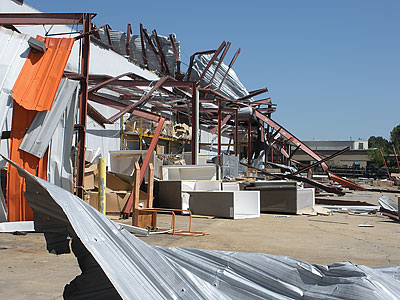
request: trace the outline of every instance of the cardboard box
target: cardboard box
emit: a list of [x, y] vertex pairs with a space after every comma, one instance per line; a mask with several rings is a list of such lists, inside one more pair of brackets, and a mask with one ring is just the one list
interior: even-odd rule
[[92, 165], [86, 168], [85, 167], [84, 178], [84, 186], [85, 190], [91, 190], [95, 188], [96, 179], [97, 169], [97, 164], [92, 164]]
[[[112, 191], [132, 191], [133, 187], [133, 186], [116, 176], [108, 172], [106, 174], [106, 188]], [[95, 174], [95, 180], [94, 185], [97, 189], [98, 187], [98, 173]]]
[[[112, 191], [108, 189], [106, 191], [106, 213], [120, 213], [130, 196], [130, 192], [124, 191]], [[85, 201], [96, 209], [98, 210], [98, 192], [89, 192]], [[139, 202], [143, 207], [147, 207], [147, 195], [144, 191], [140, 191]]]
[[390, 181], [374, 180], [373, 182], [373, 186], [384, 187], [392, 187], [394, 182]]

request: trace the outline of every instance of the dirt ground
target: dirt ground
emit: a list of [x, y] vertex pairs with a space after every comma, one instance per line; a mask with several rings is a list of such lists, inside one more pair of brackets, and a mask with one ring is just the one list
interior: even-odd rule
[[[211, 235], [196, 237], [173, 236], [164, 234], [141, 238], [149, 244], [172, 247], [189, 247], [220, 250], [251, 252], [259, 252], [289, 256], [311, 263], [326, 264], [343, 261], [372, 266], [400, 265], [400, 224], [384, 217], [364, 215], [351, 215], [344, 213], [336, 213], [330, 216], [317, 216], [262, 214], [261, 218], [240, 220], [193, 218], [192, 230], [207, 231]], [[50, 254], [46, 251], [43, 234], [32, 233], [22, 236], [2, 233], [0, 237], [0, 299], [61, 299], [64, 286], [80, 273], [75, 257], [71, 254], [58, 256]], [[366, 201], [376, 205], [381, 193], [363, 192], [355, 192], [339, 198], [343, 200]], [[182, 230], [187, 228], [188, 217], [178, 216], [177, 227]], [[159, 226], [168, 226], [170, 218], [166, 216], [159, 216]], [[374, 227], [359, 227], [360, 224], [368, 224]], [[392, 199], [396, 199], [394, 194], [388, 194]]]

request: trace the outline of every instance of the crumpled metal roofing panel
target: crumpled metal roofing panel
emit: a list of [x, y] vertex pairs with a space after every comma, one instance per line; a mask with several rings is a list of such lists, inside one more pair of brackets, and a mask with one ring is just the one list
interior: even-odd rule
[[40, 52], [35, 52], [31, 51], [24, 65], [14, 86], [12, 94], [13, 99], [21, 106], [28, 110], [32, 110], [41, 111], [50, 109], [57, 91], [63, 73], [72, 49], [75, 40], [67, 38], [60, 39], [56, 38], [45, 38], [38, 36], [37, 39], [45, 41], [47, 49], [44, 54]]
[[[167, 63], [168, 69], [171, 75], [175, 75], [176, 63], [176, 59], [169, 37], [158, 35], [161, 47]], [[140, 36], [136, 35], [131, 35], [129, 43], [130, 57], [137, 65], [142, 66], [144, 63], [142, 53], [142, 48]], [[126, 33], [109, 29], [109, 32], [112, 46], [117, 53], [125, 56], [127, 55], [126, 48]], [[144, 39], [146, 56], [149, 70], [156, 70], [161, 72], [161, 65], [151, 47], [146, 39]], [[100, 42], [110, 47], [106, 30], [107, 29], [102, 28], [98, 30], [100, 37]], [[152, 33], [149, 37], [158, 50], [155, 36]], [[175, 40], [175, 46], [178, 52], [180, 51], [180, 42]]]
[[[29, 203], [35, 211], [35, 229], [50, 232], [59, 229], [59, 233], [52, 239], [47, 235], [48, 246], [62, 243], [62, 230], [67, 230], [72, 239], [72, 246], [83, 270], [87, 267], [82, 259], [83, 252], [88, 250], [121, 297], [125, 299], [344, 299], [382, 300], [400, 298], [399, 266], [381, 269], [354, 265], [348, 262], [329, 265], [313, 265], [287, 257], [257, 253], [242, 253], [208, 250], [154, 247], [147, 244], [129, 233], [119, 225], [113, 222], [77, 197], [66, 191], [28, 173], [16, 164], [9, 162], [18, 168], [19, 174], [25, 178], [27, 183], [27, 196]], [[75, 284], [73, 289], [70, 284], [66, 289], [70, 299], [80, 299], [79, 284]], [[91, 275], [83, 271], [85, 281], [92, 276], [99, 276], [97, 272]], [[92, 286], [91, 295], [97, 292]], [[104, 289], [104, 285], [99, 284], [98, 289]], [[115, 294], [111, 299], [119, 299]]]
[[70, 106], [72, 99], [76, 99], [76, 94], [79, 83], [78, 81], [71, 80], [63, 78], [60, 83], [57, 93], [50, 111], [41, 111], [37, 113], [28, 130], [24, 137], [19, 149], [31, 154], [39, 158], [43, 157], [47, 149], [59, 122], [67, 108]]
[[[230, 69], [221, 87], [220, 92], [231, 99], [235, 99], [243, 97], [249, 94], [247, 90], [241, 82], [236, 74], [233, 69]], [[199, 55], [193, 64], [193, 67], [190, 78], [192, 80], [197, 81], [205, 68], [212, 57], [212, 54], [206, 54], [202, 55]], [[228, 66], [222, 62], [218, 69], [214, 79], [210, 87], [212, 89], [216, 89], [219, 87], [222, 80], [225, 74], [228, 70]], [[200, 82], [201, 87], [208, 85], [218, 65], [218, 59], [212, 63], [210, 67], [207, 71], [201, 83]]]
[[[24, 34], [20, 34], [11, 30], [1, 27], [0, 28], [0, 107], [0, 131], [9, 130], [11, 129], [4, 127], [7, 125], [11, 126], [11, 110], [13, 99], [10, 97], [11, 91], [26, 60], [30, 51], [30, 48], [28, 42], [29, 36]], [[8, 152], [9, 144], [8, 140], [1, 140], [1, 154], [8, 156]], [[3, 166], [5, 162], [1, 161], [1, 166]]]

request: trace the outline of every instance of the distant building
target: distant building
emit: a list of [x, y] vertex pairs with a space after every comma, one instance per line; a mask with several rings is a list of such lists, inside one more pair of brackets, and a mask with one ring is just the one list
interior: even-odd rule
[[[347, 147], [350, 147], [350, 150], [336, 157], [331, 160], [327, 161], [328, 166], [333, 167], [354, 167], [352, 166], [363, 168], [367, 167], [368, 157], [368, 140], [344, 141], [317, 141], [303, 141], [310, 149], [319, 154], [323, 158], [331, 155]], [[293, 159], [294, 159], [305, 164], [311, 164], [316, 161], [308, 155], [302, 150], [299, 150], [294, 154]], [[292, 145], [292, 151], [296, 148]]]

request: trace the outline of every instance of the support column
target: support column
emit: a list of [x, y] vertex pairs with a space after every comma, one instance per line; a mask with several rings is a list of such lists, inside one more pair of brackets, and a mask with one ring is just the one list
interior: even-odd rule
[[192, 121], [192, 139], [191, 143], [192, 161], [192, 165], [194, 165], [198, 164], [199, 141], [199, 137], [198, 133], [199, 129], [199, 91], [197, 86], [196, 83], [193, 83], [192, 88]]
[[234, 137], [235, 147], [234, 152], [235, 150], [235, 155], [237, 156], [239, 155], [238, 148], [239, 140], [238, 142], [239, 137], [238, 132], [239, 125], [238, 120], [238, 109], [236, 109], [235, 112], [235, 118], [234, 125], [235, 123], [234, 133]]
[[220, 165], [221, 165], [221, 144], [222, 126], [222, 117], [221, 104], [221, 100], [218, 100], [218, 142], [217, 159], [217, 164]]
[[248, 122], [248, 140], [247, 153], [248, 163], [250, 166], [251, 162], [251, 119], [249, 119]]
[[81, 70], [81, 74], [83, 78], [80, 83], [79, 106], [79, 123], [77, 127], [78, 129], [78, 140], [77, 145], [78, 149], [77, 158], [77, 176], [76, 180], [77, 194], [82, 200], [84, 195], [83, 191], [84, 179], [85, 157], [85, 148], [86, 130], [87, 108], [88, 90], [89, 68], [90, 40], [90, 34], [85, 34], [91, 31], [91, 14], [84, 14], [83, 25], [83, 32], [84, 36], [82, 39], [82, 49]]
[[98, 168], [98, 172], [99, 176], [98, 183], [99, 188], [98, 193], [98, 209], [102, 214], [106, 215], [106, 158], [99, 158]]

